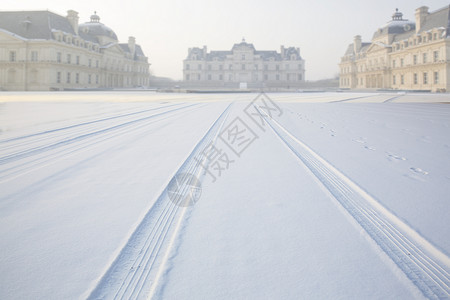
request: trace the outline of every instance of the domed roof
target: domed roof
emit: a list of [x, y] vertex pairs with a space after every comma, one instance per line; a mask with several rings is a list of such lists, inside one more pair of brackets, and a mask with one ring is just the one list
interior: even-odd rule
[[96, 37], [107, 37], [115, 41], [118, 41], [117, 35], [115, 33], [112, 29], [105, 25], [101, 23], [100, 22], [100, 17], [94, 11], [94, 15], [91, 16], [91, 18], [90, 22], [79, 24], [79, 31], [85, 34], [87, 34]]
[[374, 34], [373, 38], [375, 38], [388, 34], [399, 34], [410, 31], [411, 30], [415, 30], [415, 22], [407, 20], [408, 19], [403, 19], [403, 14], [396, 9], [396, 11], [392, 16], [392, 20], [387, 23], [381, 28], [378, 29]]

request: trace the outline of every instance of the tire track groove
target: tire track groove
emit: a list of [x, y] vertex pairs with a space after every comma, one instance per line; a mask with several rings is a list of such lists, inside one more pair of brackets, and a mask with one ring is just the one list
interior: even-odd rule
[[423, 238], [413, 229], [394, 215], [347, 177], [292, 134], [278, 122], [260, 111], [258, 111], [279, 138], [312, 173], [375, 242], [419, 289], [428, 299], [450, 299], [450, 258]]
[[[87, 299], [135, 299], [150, 298], [156, 290], [160, 278], [165, 269], [165, 265], [167, 261], [185, 213], [188, 208], [177, 205], [168, 198], [167, 185], [154, 204], [147, 213], [117, 257], [92, 291]], [[193, 159], [199, 154], [212, 142], [216, 139], [227, 117], [232, 104], [230, 104], [214, 122], [203, 137], [197, 144], [194, 149], [174, 175], [182, 173], [189, 173], [201, 176], [200, 161]], [[183, 190], [180, 197], [189, 191]]]

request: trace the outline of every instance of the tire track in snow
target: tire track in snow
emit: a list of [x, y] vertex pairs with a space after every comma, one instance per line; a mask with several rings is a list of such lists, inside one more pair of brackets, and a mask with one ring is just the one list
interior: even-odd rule
[[137, 119], [125, 122], [108, 127], [89, 133], [84, 132], [76, 136], [55, 142], [51, 144], [37, 146], [24, 151], [0, 158], [0, 182], [6, 181], [52, 162], [59, 158], [64, 157], [85, 148], [94, 146], [104, 141], [115, 137], [120, 134], [125, 134], [132, 130], [145, 126], [149, 120], [157, 120], [162, 117], [169, 117], [178, 113], [186, 113], [188, 108], [199, 107], [203, 105], [194, 104], [186, 106], [180, 107]]
[[79, 135], [67, 138], [45, 145], [34, 147], [10, 154], [4, 156], [0, 158], [0, 165], [9, 162], [38, 153], [69, 144], [82, 140], [86, 138], [95, 136], [106, 133], [132, 125], [156, 117], [161, 116], [168, 113], [194, 106], [199, 104], [191, 104], [180, 108], [177, 108], [136, 119], [132, 119], [115, 125], [104, 128], [97, 128], [97, 130], [90, 130]]
[[182, 104], [173, 104], [171, 105], [161, 106], [143, 110], [141, 109], [137, 111], [129, 111], [111, 116], [105, 116], [101, 118], [56, 128], [19, 136], [8, 138], [0, 141], [0, 145], [2, 145], [2, 152], [9, 150], [16, 152], [20, 151], [20, 147], [26, 147], [26, 146], [62, 137], [65, 138], [72, 134], [79, 134], [82, 132], [89, 132], [101, 128], [104, 123], [127, 118], [134, 117], [137, 115], [157, 110], [161, 110], [163, 109], [181, 105]]
[[367, 233], [405, 274], [419, 289], [428, 299], [450, 299], [450, 258], [435, 247], [413, 229], [397, 217], [351, 180], [293, 135], [279, 123], [260, 112], [273, 131], [285, 144], [307, 167], [342, 206], [359, 224]]
[[[165, 265], [168, 259], [184, 217], [187, 207], [179, 207], [168, 198], [167, 185], [154, 204], [147, 213], [119, 254], [91, 293], [88, 299], [132, 299], [151, 298], [165, 269]], [[230, 109], [231, 103], [215, 121], [184, 162], [174, 175], [182, 173], [196, 174], [199, 178], [203, 170], [200, 166], [201, 161], [193, 159], [199, 154], [212, 142], [215, 141], [226, 119]]]

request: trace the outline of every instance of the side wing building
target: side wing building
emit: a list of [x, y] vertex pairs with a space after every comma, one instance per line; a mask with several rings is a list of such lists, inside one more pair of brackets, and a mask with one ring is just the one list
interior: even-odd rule
[[375, 32], [370, 43], [363, 43], [360, 36], [356, 36], [353, 43], [349, 45], [340, 63], [340, 87], [352, 89], [385, 89], [412, 90], [440, 92], [450, 91], [450, 6], [444, 7], [433, 12], [429, 12], [429, 8], [424, 6], [417, 9], [415, 13], [415, 21], [406, 20], [398, 10], [392, 15], [392, 20]]
[[148, 60], [140, 46], [136, 44], [134, 37], [130, 37], [127, 43], [119, 43], [117, 36], [112, 29], [101, 23], [98, 15], [92, 15], [90, 21], [82, 24], [77, 23], [79, 19], [77, 11], [69, 10], [66, 17], [47, 11], [22, 11], [0, 12], [0, 90], [54, 90], [75, 89], [128, 88], [148, 85], [149, 75], [149, 65]]

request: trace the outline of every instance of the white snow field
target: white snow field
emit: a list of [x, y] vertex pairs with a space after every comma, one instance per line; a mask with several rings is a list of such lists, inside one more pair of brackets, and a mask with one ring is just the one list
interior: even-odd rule
[[449, 94], [368, 93], [173, 94], [148, 92], [0, 93], [0, 299], [427, 299], [450, 299], [450, 110]]

